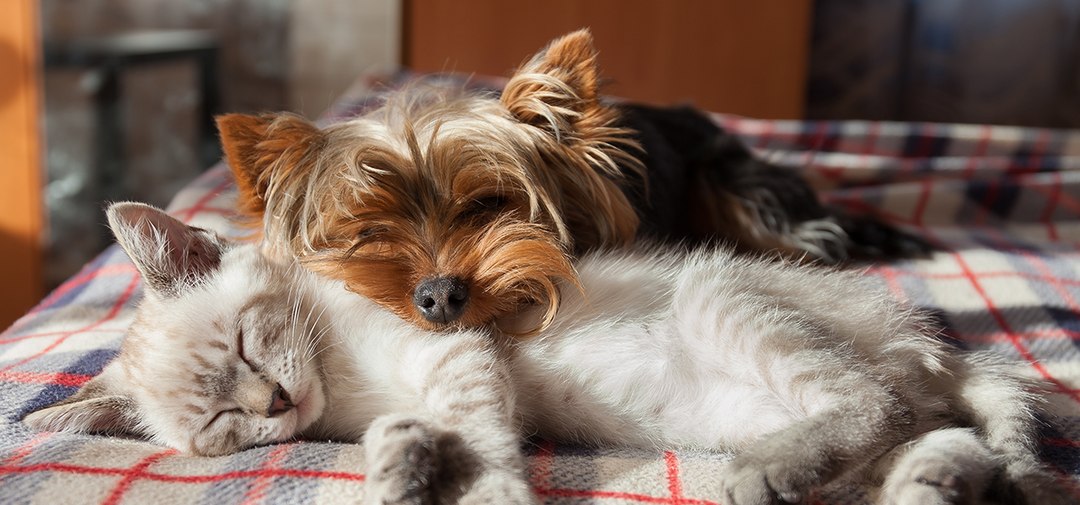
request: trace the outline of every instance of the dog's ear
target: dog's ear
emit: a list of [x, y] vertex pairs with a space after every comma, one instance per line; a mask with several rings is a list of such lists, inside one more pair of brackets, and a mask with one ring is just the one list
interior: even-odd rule
[[597, 53], [593, 46], [591, 33], [585, 28], [556, 39], [522, 66], [505, 86], [500, 102], [521, 122], [545, 131], [557, 148], [550, 153], [567, 161], [553, 165], [564, 169], [550, 172], [562, 192], [562, 214], [579, 250], [615, 244], [628, 244], [634, 239], [639, 220], [633, 207], [615, 182], [625, 176], [624, 170], [644, 175], [642, 165], [630, 152], [639, 149], [630, 130], [619, 127], [617, 110], [602, 103], [599, 98]]
[[588, 128], [607, 126], [612, 118], [607, 109], [601, 105], [598, 99], [598, 84], [597, 52], [593, 47], [592, 36], [588, 29], [582, 29], [554, 40], [546, 47], [521, 66], [505, 87], [501, 99], [504, 106], [522, 122], [551, 131], [558, 139], [568, 136], [579, 136]]
[[242, 114], [231, 114], [220, 116], [216, 119], [226, 160], [235, 178], [240, 194], [239, 209], [247, 215], [258, 217], [264, 212], [269, 192], [275, 183], [279, 184], [303, 172], [309, 160], [309, 156], [322, 139], [322, 133], [313, 123], [293, 114], [283, 113], [266, 113], [257, 116]]

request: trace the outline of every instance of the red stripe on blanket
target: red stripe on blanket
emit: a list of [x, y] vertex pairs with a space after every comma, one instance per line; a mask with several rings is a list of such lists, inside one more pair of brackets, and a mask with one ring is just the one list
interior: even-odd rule
[[110, 275], [128, 274], [137, 273], [133, 264], [127, 264], [111, 265], [83, 271], [62, 284], [48, 296], [13, 325], [0, 334], [0, 343], [11, 341], [3, 337], [12, 334], [26, 323], [32, 320], [31, 316], [50, 307], [66, 293], [101, 276]]
[[907, 298], [904, 290], [898, 279], [900, 271], [891, 267], [886, 264], [881, 264], [872, 268], [866, 270], [865, 274], [871, 274], [876, 275], [884, 279], [889, 290], [895, 299], [902, 302]]
[[932, 193], [933, 185], [930, 179], [923, 181], [920, 185], [920, 191], [919, 198], [917, 202], [910, 222], [917, 226], [923, 226], [924, 222], [924, 215], [928, 205]]
[[1034, 357], [1019, 337], [1011, 328], [1004, 316], [990, 298], [979, 281], [978, 277], [969, 267], [960, 253], [953, 252], [953, 257], [971, 283], [973, 287], [983, 300], [993, 319], [1006, 335], [1009, 341], [1029, 364], [1037, 370], [1042, 377], [1056, 386], [1062, 391], [1068, 393], [1073, 400], [1080, 404], [1080, 395], [1072, 391], [1060, 381], [1051, 375], [1047, 369]]
[[[62, 335], [69, 333], [68, 331], [52, 331], [54, 332], [37, 333], [25, 335], [4, 340], [0, 340], [0, 344], [8, 344], [30, 339]], [[98, 333], [124, 333], [128, 330], [118, 328], [116, 329], [103, 329], [83, 330], [79, 330], [80, 332], [85, 333], [91, 332]]]
[[[265, 497], [266, 491], [272, 483], [274, 477], [266, 474], [259, 476], [254, 483], [252, 483], [245, 494], [244, 504], [252, 504], [261, 502]], [[275, 447], [271, 452], [267, 460], [260, 467], [260, 471], [273, 470], [277, 469], [284, 460], [287, 453], [295, 444], [283, 444]]]
[[262, 476], [338, 480], [361, 482], [365, 480], [365, 475], [352, 473], [293, 469], [268, 469], [230, 472], [214, 475], [173, 475], [150, 472], [133, 468], [103, 468], [61, 463], [42, 463], [30, 465], [0, 465], [0, 474], [24, 474], [42, 472], [57, 472], [89, 475], [122, 476], [131, 475], [141, 480], [171, 483], [199, 484], [249, 478], [257, 478]]
[[530, 460], [530, 470], [532, 485], [533, 489], [545, 489], [550, 488], [550, 480], [556, 444], [546, 440], [540, 447], [537, 455]]
[[78, 374], [58, 373], [43, 373], [24, 371], [9, 371], [5, 370], [0, 372], [0, 381], [29, 384], [43, 384], [79, 387], [92, 378], [92, 376]]
[[682, 483], [679, 476], [679, 461], [676, 455], [670, 451], [666, 451], [664, 455], [667, 473], [668, 488], [674, 502], [681, 503], [683, 496]]
[[[1061, 285], [1080, 287], [1080, 280], [1057, 277], [1047, 271], [1047, 275], [1039, 275], [1026, 272], [1004, 271], [994, 271], [990, 272], [981, 272], [977, 274], [979, 278], [1017, 277], [1030, 281], [1038, 281]], [[887, 268], [893, 276], [909, 276], [935, 280], [948, 280], [967, 279], [968, 275], [964, 273], [936, 273], [899, 269], [891, 269], [884, 265], [870, 267], [866, 272], [885, 276], [884, 272]]]
[[1053, 172], [1051, 175], [1052, 182], [1049, 189], [1043, 193], [1048, 193], [1047, 204], [1039, 219], [1041, 223], [1047, 226], [1048, 239], [1057, 242], [1059, 238], [1056, 227], [1053, 221], [1054, 212], [1057, 208], [1062, 195], [1062, 181], [1060, 172]]
[[108, 314], [100, 320], [81, 329], [63, 334], [52, 343], [37, 353], [20, 361], [0, 369], [0, 372], [7, 371], [47, 354], [73, 335], [89, 331], [98, 326], [116, 317], [135, 289], [139, 284], [139, 278], [136, 274], [125, 290], [116, 301]]
[[207, 203], [232, 185], [232, 179], [227, 178], [205, 194], [192, 206], [188, 208], [175, 211], [172, 214], [185, 223], [189, 221], [198, 213], [206, 209]]
[[34, 449], [44, 441], [54, 436], [56, 432], [39, 432], [33, 437], [12, 453], [8, 458], [4, 460], [2, 464], [7, 465], [11, 465], [16, 464], [28, 455], [32, 453]]
[[174, 449], [170, 449], [147, 457], [142, 460], [131, 468], [130, 472], [123, 477], [110, 494], [102, 503], [104, 505], [115, 505], [120, 502], [126, 492], [130, 487], [137, 475], [144, 474], [146, 469], [164, 457], [179, 452]]
[[1033, 266], [1061, 297], [1067, 307], [1075, 314], [1080, 314], [1080, 305], [1072, 295], [1065, 287], [1066, 282], [1053, 274], [1043, 259], [1037, 255], [1031, 253], [1030, 251], [1017, 249], [1015, 252], [1027, 260], [1029, 264]]

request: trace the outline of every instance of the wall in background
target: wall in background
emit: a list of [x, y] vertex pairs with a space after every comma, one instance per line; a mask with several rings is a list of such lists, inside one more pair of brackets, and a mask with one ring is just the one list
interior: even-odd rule
[[311, 118], [316, 117], [340, 96], [359, 75], [373, 67], [397, 64], [400, 60], [401, 0], [296, 0], [293, 5], [288, 23], [289, 40], [288, 73], [289, 108]]
[[0, 78], [0, 168], [0, 239], [0, 328], [5, 328], [34, 304], [42, 294], [40, 267], [40, 244], [39, 235], [43, 221], [40, 188], [40, 93], [38, 83], [38, 61], [36, 5], [34, 0], [6, 0], [0, 4], [0, 67], [6, 74]]
[[742, 0], [670, 0], [665, 2], [616, 0], [550, 0], [543, 2], [506, 2], [499, 0], [409, 0], [406, 5], [405, 63], [423, 72], [447, 70], [505, 76], [555, 37], [588, 26], [594, 35], [602, 78], [611, 82], [603, 91], [611, 95], [660, 104], [693, 103], [705, 109], [766, 118], [794, 118], [803, 117], [812, 3], [804, 0], [779, 0], [752, 3]]
[[809, 117], [825, 119], [873, 119], [1000, 124], [1080, 128], [1080, 0], [816, 0], [807, 107]]
[[[292, 110], [314, 118], [366, 68], [398, 62], [400, 0], [41, 0], [41, 28], [45, 44], [135, 31], [169, 29], [203, 29], [216, 33], [219, 47], [218, 81], [220, 112], [257, 112], [267, 110]], [[120, 75], [124, 177], [114, 180], [102, 177], [94, 162], [96, 120], [93, 100], [102, 82], [94, 69], [73, 67], [49, 68], [44, 72], [48, 180], [44, 193], [49, 213], [46, 271], [47, 285], [51, 288], [69, 277], [112, 241], [104, 222], [103, 201], [129, 198], [162, 206], [184, 185], [207, 168], [197, 147], [198, 113], [203, 98], [199, 92], [197, 68], [193, 61], [175, 61], [132, 66]]]

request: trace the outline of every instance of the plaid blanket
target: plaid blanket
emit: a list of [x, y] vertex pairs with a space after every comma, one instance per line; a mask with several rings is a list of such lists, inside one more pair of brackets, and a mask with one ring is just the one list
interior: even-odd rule
[[[802, 171], [829, 204], [872, 211], [927, 238], [942, 248], [932, 258], [870, 266], [865, 273], [897, 296], [936, 314], [957, 346], [991, 350], [1029, 365], [1030, 373], [1054, 384], [1042, 446], [1043, 457], [1080, 491], [1080, 173], [1080, 132], [973, 125], [772, 121], [715, 115], [716, 122], [742, 137], [759, 157]], [[215, 458], [188, 457], [141, 440], [33, 432], [19, 421], [26, 413], [47, 406], [71, 394], [114, 357], [142, 293], [139, 277], [124, 253], [114, 245], [0, 335], [0, 501], [7, 503], [332, 503], [356, 501], [363, 491], [362, 445], [300, 440]], [[545, 503], [658, 504], [720, 504], [717, 476], [730, 455], [687, 451], [647, 451], [621, 448], [572, 446], [540, 441], [526, 443], [531, 483]], [[235, 236], [239, 233], [230, 220], [235, 193], [226, 168], [214, 167], [177, 195], [168, 210], [187, 222]], [[813, 504], [867, 503], [866, 490], [835, 485], [814, 496]], [[334, 121], [363, 109], [362, 93], [349, 95], [321, 120]]]

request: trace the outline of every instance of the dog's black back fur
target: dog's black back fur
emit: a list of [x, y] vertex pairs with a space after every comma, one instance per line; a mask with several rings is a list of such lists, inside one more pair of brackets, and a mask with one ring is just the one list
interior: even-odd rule
[[754, 233], [775, 235], [789, 232], [800, 223], [812, 220], [832, 219], [848, 236], [840, 243], [831, 243], [820, 259], [832, 262], [840, 262], [851, 259], [883, 259], [926, 255], [931, 248], [926, 241], [902, 231], [870, 215], [854, 215], [822, 205], [809, 185], [795, 171], [767, 163], [755, 158], [737, 137], [724, 131], [698, 110], [690, 107], [656, 107], [640, 105], [621, 105], [623, 125], [639, 133], [635, 139], [644, 149], [636, 155], [646, 167], [647, 185], [638, 177], [630, 176], [622, 187], [642, 220], [638, 235], [656, 240], [694, 244], [713, 241], [738, 242], [747, 232], [730, 228], [741, 224], [735, 219], [702, 219], [703, 215], [716, 210], [716, 203], [703, 200], [730, 200], [744, 206], [757, 206], [749, 212], [766, 218], [757, 223], [763, 228]]

